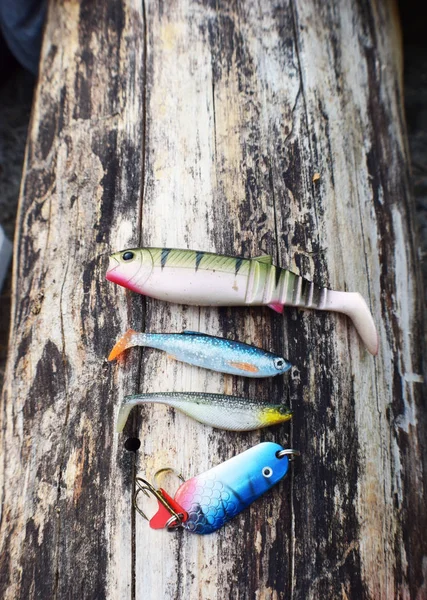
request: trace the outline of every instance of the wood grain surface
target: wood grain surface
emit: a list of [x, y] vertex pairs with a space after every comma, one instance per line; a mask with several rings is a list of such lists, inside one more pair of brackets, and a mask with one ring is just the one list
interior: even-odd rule
[[[276, 2], [65, 0], [50, 3], [24, 169], [15, 247], [12, 323], [9, 356], [1, 410], [1, 449], [0, 596], [5, 599], [265, 599], [427, 599], [426, 412], [423, 398], [421, 290], [408, 181], [408, 162], [401, 94], [401, 57], [398, 20], [394, 3], [370, 0], [281, 0]], [[275, 262], [333, 289], [362, 292], [371, 307], [381, 339], [377, 358], [368, 355], [347, 318], [338, 315], [288, 309], [282, 317], [267, 308], [216, 309], [179, 306], [144, 298], [104, 280], [109, 252], [140, 245], [188, 248], [245, 256], [272, 254]], [[256, 444], [270, 439], [303, 453], [287, 478], [219, 532], [206, 536], [155, 531], [131, 508], [134, 473], [151, 478], [159, 467], [173, 466], [189, 478]], [[282, 353], [295, 365], [288, 376], [258, 381], [216, 374], [173, 361], [155, 350], [131, 350], [118, 364], [105, 361], [114, 342], [128, 327], [152, 332], [196, 330], [237, 339]], [[174, 390], [222, 392], [290, 403], [295, 414], [292, 424], [244, 434], [213, 430], [161, 405], [134, 410], [123, 436], [115, 433], [115, 419], [125, 393]], [[141, 448], [134, 454], [123, 447], [127, 437], [140, 438]]]

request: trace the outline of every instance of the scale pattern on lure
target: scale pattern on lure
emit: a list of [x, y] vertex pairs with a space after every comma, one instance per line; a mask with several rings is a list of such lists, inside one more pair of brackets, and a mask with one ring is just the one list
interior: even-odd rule
[[[300, 454], [294, 450], [286, 451], [278, 444], [271, 442], [263, 442], [211, 469], [186, 481], [178, 488], [173, 500], [161, 488], [154, 492], [158, 499], [160, 494], [159, 511], [150, 521], [150, 525], [154, 528], [181, 526], [191, 532], [199, 534], [208, 534], [215, 531], [241, 512], [283, 478], [288, 473], [290, 456]], [[180, 515], [179, 519], [170, 518], [172, 512], [167, 510], [168, 500], [172, 500], [171, 505], [174, 511]], [[166, 498], [166, 503], [161, 501]]]
[[291, 364], [283, 358], [265, 350], [239, 342], [205, 334], [187, 331], [177, 334], [169, 333], [161, 334], [139, 333], [129, 329], [115, 345], [107, 359], [113, 360], [126, 349], [135, 346], [146, 346], [165, 351], [175, 359], [204, 368], [220, 372], [249, 377], [269, 377], [286, 372], [291, 368]]
[[166, 248], [141, 248], [122, 251], [111, 255], [106, 278], [136, 292], [165, 301], [195, 305], [220, 306], [267, 305], [281, 313], [285, 305], [341, 312], [350, 317], [369, 351], [375, 355], [378, 350], [378, 337], [371, 313], [363, 297], [358, 293], [332, 291], [325, 288], [321, 289], [313, 283], [287, 270], [273, 265], [271, 256], [264, 256], [251, 259], [230, 257], [201, 251], [177, 250]]
[[282, 404], [277, 405], [267, 404], [254, 400], [227, 395], [196, 392], [160, 392], [142, 394], [131, 396], [126, 396], [120, 409], [117, 421], [117, 431], [122, 432], [133, 406], [149, 403], [159, 403], [168, 405], [180, 411], [198, 421], [216, 428], [234, 431], [247, 431], [267, 427], [287, 421], [292, 417], [292, 413], [286, 405]]

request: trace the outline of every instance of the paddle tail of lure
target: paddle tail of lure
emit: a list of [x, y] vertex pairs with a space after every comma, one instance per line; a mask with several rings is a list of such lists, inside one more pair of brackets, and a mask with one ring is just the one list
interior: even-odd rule
[[263, 442], [211, 469], [184, 482], [178, 489], [174, 496], [174, 510], [186, 516], [181, 521], [170, 519], [171, 513], [164, 509], [164, 503], [159, 503], [159, 511], [150, 522], [155, 528], [180, 526], [191, 532], [199, 534], [208, 534], [217, 530], [241, 512], [287, 475], [290, 459], [299, 452], [291, 450], [285, 450], [278, 444], [271, 442]]
[[330, 310], [344, 313], [350, 317], [369, 351], [375, 355], [378, 350], [377, 334], [371, 314], [364, 300], [359, 294], [348, 292], [337, 292], [321, 288], [288, 270], [272, 265], [272, 256], [264, 256], [250, 259], [231, 257], [198, 251], [161, 248], [128, 249], [111, 255], [106, 278], [134, 291], [165, 301], [196, 305], [221, 306], [266, 305], [281, 313], [285, 305], [311, 309]]
[[109, 361], [115, 360], [119, 355], [129, 348], [139, 345], [143, 346], [146, 344], [138, 342], [138, 333], [132, 329], [128, 329], [124, 335], [118, 340], [112, 349], [108, 357]]
[[356, 292], [341, 292], [329, 290], [325, 290], [325, 303], [318, 309], [329, 311], [340, 312], [347, 315], [352, 321], [358, 333], [369, 352], [373, 355], [377, 355], [378, 351], [378, 336], [372, 315], [367, 304], [362, 295]]
[[254, 400], [227, 395], [196, 392], [159, 392], [157, 393], [148, 393], [125, 397], [124, 401], [119, 411], [116, 428], [119, 433], [123, 430], [131, 410], [135, 406], [150, 403], [161, 403], [172, 407], [200, 422], [216, 428], [234, 431], [248, 431], [266, 427], [288, 421], [292, 416], [292, 411], [284, 404], [275, 405], [267, 404]]
[[291, 364], [284, 358], [259, 348], [243, 343], [201, 333], [186, 331], [182, 333], [164, 333], [158, 334], [138, 333], [130, 329], [118, 340], [107, 359], [113, 360], [125, 350], [134, 346], [147, 346], [166, 351], [169, 355], [178, 360], [200, 367], [220, 372], [249, 377], [269, 377], [284, 373], [291, 368]]
[[157, 348], [158, 349], [168, 351], [168, 340], [176, 334], [154, 334], [139, 332], [129, 328], [125, 333], [116, 343], [112, 349], [108, 357], [109, 362], [116, 359], [119, 355], [129, 348], [137, 346]]
[[[368, 306], [362, 295], [356, 292], [341, 292], [325, 289], [317, 288], [318, 299], [315, 305], [312, 304], [313, 290], [316, 287], [311, 283], [305, 298], [298, 299], [298, 292], [294, 303], [289, 302], [288, 305], [297, 306], [303, 308], [315, 308], [318, 310], [342, 313], [348, 316], [352, 321], [359, 335], [370, 353], [374, 355], [378, 354], [378, 337], [374, 321]], [[274, 303], [268, 306], [279, 313], [283, 312], [284, 304]], [[303, 282], [310, 283], [300, 277], [297, 278]], [[302, 284], [299, 285], [302, 290]]]

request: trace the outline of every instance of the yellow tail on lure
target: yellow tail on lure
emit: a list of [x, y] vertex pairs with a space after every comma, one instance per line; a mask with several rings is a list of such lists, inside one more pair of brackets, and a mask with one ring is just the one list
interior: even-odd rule
[[111, 255], [106, 278], [133, 291], [161, 300], [177, 303], [205, 306], [218, 306], [267, 305], [281, 314], [285, 305], [344, 313], [350, 317], [367, 348], [374, 356], [378, 351], [378, 337], [371, 313], [363, 297], [358, 293], [334, 291], [319, 287], [290, 271], [273, 265], [271, 256], [264, 256], [251, 259], [225, 256], [207, 252], [164, 248], [142, 248], [125, 250]]

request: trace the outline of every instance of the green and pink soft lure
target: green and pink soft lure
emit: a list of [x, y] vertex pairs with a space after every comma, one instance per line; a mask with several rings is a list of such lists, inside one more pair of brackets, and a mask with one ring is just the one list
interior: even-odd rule
[[273, 265], [271, 256], [264, 256], [251, 259], [225, 256], [201, 251], [183, 250], [164, 248], [142, 248], [126, 250], [111, 255], [106, 278], [133, 291], [158, 299], [171, 302], [204, 306], [218, 306], [267, 305], [281, 314], [285, 305], [344, 313], [350, 317], [367, 348], [374, 356], [378, 351], [378, 336], [371, 313], [363, 297], [358, 293], [334, 291], [319, 287], [290, 271]]

